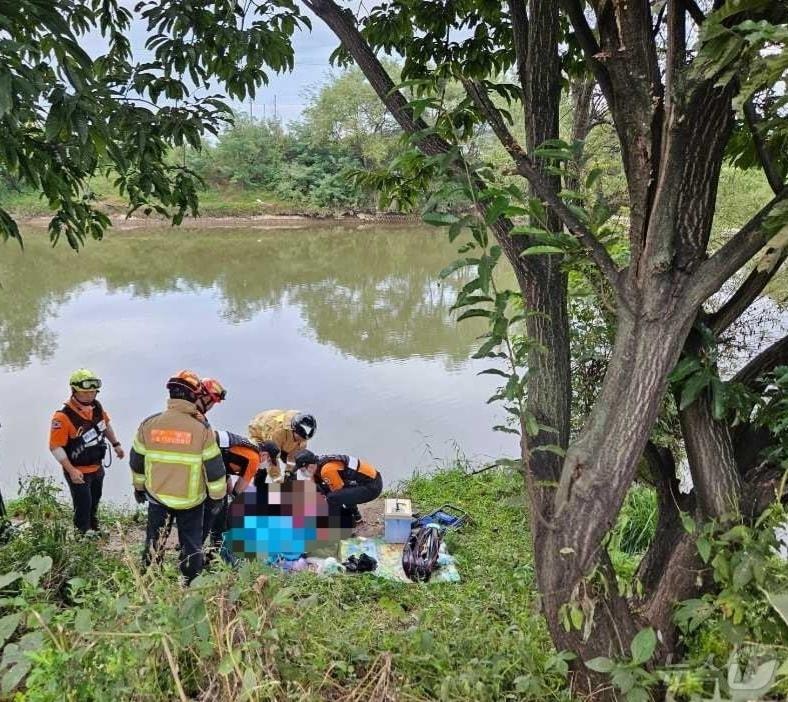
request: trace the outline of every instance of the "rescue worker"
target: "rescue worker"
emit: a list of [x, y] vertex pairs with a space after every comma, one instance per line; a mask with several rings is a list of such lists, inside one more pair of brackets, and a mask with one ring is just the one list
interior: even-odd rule
[[[259, 413], [250, 421], [248, 434], [250, 438], [258, 442], [272, 441], [278, 446], [281, 458], [287, 472], [288, 459], [294, 452], [307, 448], [307, 442], [315, 435], [317, 424], [313, 415], [304, 413], [297, 410], [286, 410], [274, 409]], [[275, 482], [284, 479], [277, 463], [273, 463], [269, 473], [271, 480]]]
[[227, 395], [227, 391], [219, 381], [213, 378], [206, 377], [201, 379], [202, 390], [196, 404], [201, 413], [204, 415], [217, 404], [225, 400]]
[[105, 474], [102, 463], [107, 449], [105, 438], [111, 443], [116, 456], [121, 460], [125, 453], [111, 425], [109, 416], [96, 398], [102, 384], [100, 378], [89, 369], [81, 368], [72, 373], [69, 379], [71, 396], [61, 409], [53, 414], [50, 427], [49, 446], [51, 453], [63, 469], [74, 507], [74, 525], [79, 533], [98, 532], [99, 527], [97, 515]]
[[355, 457], [346, 455], [323, 455], [319, 456], [305, 448], [295, 453], [294, 460], [296, 469], [304, 470], [323, 490], [331, 510], [351, 517], [355, 524], [361, 523], [362, 518], [357, 505], [372, 501], [380, 495], [383, 487], [381, 473], [370, 464]]
[[197, 404], [203, 390], [199, 377], [191, 371], [182, 371], [167, 381], [169, 397], [166, 410], [145, 419], [140, 425], [131, 450], [130, 461], [136, 500], [140, 503], [149, 502], [143, 566], [148, 566], [152, 560], [161, 561], [166, 521], [172, 516], [177, 526], [181, 559], [179, 568], [189, 584], [203, 568], [202, 540], [204, 501], [222, 501], [226, 493], [225, 469], [213, 430], [207, 424]]
[[[226, 431], [216, 431], [215, 435], [226, 471], [227, 481], [227, 495], [214, 515], [206, 513], [203, 528], [204, 540], [210, 532], [211, 538], [210, 544], [217, 549], [221, 547], [223, 533], [225, 532], [229, 503], [242, 493], [255, 478], [258, 472], [265, 474], [271, 464], [276, 462], [279, 451], [277, 446], [272, 442], [253, 443], [245, 437]], [[232, 476], [238, 477], [233, 486]]]

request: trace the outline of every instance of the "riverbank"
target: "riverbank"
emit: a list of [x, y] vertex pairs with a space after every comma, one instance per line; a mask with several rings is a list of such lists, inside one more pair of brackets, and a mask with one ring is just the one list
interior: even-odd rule
[[[418, 215], [401, 215], [390, 213], [355, 213], [330, 215], [268, 214], [250, 215], [186, 217], [179, 229], [242, 229], [253, 230], [312, 229], [338, 226], [353, 229], [382, 225], [387, 227], [412, 226], [422, 221]], [[168, 229], [171, 225], [169, 220], [159, 217], [129, 216], [117, 215], [110, 215], [112, 226], [110, 231], [126, 231]], [[51, 219], [47, 216], [37, 215], [19, 217], [17, 222], [21, 229], [45, 229]]]
[[[199, 218], [187, 218], [184, 222], [220, 221], [228, 219], [248, 219], [252, 221], [269, 220], [273, 222], [284, 220], [313, 222], [322, 220], [335, 221], [365, 221], [394, 222], [405, 221], [413, 223], [420, 221], [418, 214], [408, 215], [334, 207], [321, 207], [302, 202], [287, 200], [265, 190], [226, 185], [213, 187], [199, 193]], [[52, 214], [47, 201], [32, 191], [2, 190], [0, 194], [0, 206], [7, 211], [16, 219], [23, 222], [42, 220], [46, 223]], [[167, 223], [166, 219], [157, 216], [145, 217], [140, 210], [128, 221], [125, 216], [128, 207], [123, 199], [113, 191], [109, 183], [104, 183], [96, 193], [98, 209], [108, 215], [115, 224], [123, 221], [144, 222], [146, 227], [156, 222]]]
[[[253, 562], [236, 571], [224, 569], [204, 575], [185, 592], [178, 584], [174, 559], [161, 570], [143, 574], [137, 569], [138, 551], [129, 548], [115, 553], [87, 541], [75, 542], [70, 534], [69, 511], [44, 482], [12, 506], [31, 525], [0, 551], [0, 573], [29, 572], [35, 584], [2, 576], [7, 614], [22, 614], [10, 639], [24, 667], [19, 677], [22, 699], [225, 700], [471, 700], [538, 699], [570, 700], [565, 685], [566, 660], [553, 651], [536, 605], [527, 523], [522, 511], [521, 481], [511, 473], [492, 471], [472, 476], [457, 468], [410, 480], [405, 490], [423, 510], [448, 502], [470, 510], [474, 523], [448, 540], [463, 580], [458, 584], [406, 585], [379, 580], [369, 575], [322, 578], [309, 574], [284, 575]], [[141, 524], [142, 511], [105, 514], [105, 520], [115, 529], [130, 532]]]

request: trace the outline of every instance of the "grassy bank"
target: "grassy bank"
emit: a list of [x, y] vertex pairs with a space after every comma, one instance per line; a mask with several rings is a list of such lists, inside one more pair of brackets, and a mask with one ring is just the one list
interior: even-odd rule
[[[436, 699], [455, 700], [566, 699], [563, 658], [553, 652], [536, 606], [528, 538], [518, 478], [500, 472], [471, 476], [451, 469], [428, 478], [415, 477], [407, 489], [419, 506], [428, 507], [450, 501], [471, 511], [475, 524], [450, 539], [464, 581], [460, 584], [406, 585], [384, 582], [367, 575], [320, 578], [308, 573], [285, 576], [253, 563], [236, 572], [222, 570], [204, 575], [188, 591], [179, 587], [174, 560], [159, 572], [139, 573], [137, 544], [111, 552], [106, 545], [72, 540], [69, 509], [56, 502], [52, 486], [38, 483], [12, 508], [29, 522], [22, 534], [0, 549], [0, 574], [3, 608], [0, 635], [6, 643], [2, 697], [18, 682], [17, 700], [288, 699]], [[117, 532], [130, 532], [141, 517], [111, 512], [104, 518]]]
[[[334, 210], [306, 203], [299, 203], [284, 199], [275, 194], [259, 188], [230, 185], [212, 185], [200, 193], [200, 215], [207, 217], [224, 217], [292, 215], [325, 216], [336, 214]], [[16, 217], [31, 217], [48, 216], [53, 214], [46, 201], [37, 193], [30, 190], [9, 189], [0, 185], [0, 206]], [[96, 176], [91, 183], [101, 210], [111, 215], [123, 215], [127, 210], [127, 205], [123, 198], [116, 192], [110, 180], [102, 176]]]

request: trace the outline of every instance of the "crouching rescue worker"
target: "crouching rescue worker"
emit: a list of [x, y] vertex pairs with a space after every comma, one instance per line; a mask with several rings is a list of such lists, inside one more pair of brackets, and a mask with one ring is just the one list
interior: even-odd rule
[[280, 481], [285, 477], [292, 477], [292, 471], [288, 469], [288, 463], [292, 463], [292, 456], [295, 452], [307, 448], [307, 442], [315, 435], [317, 424], [313, 415], [304, 413], [297, 410], [286, 410], [274, 409], [259, 413], [252, 419], [249, 425], [249, 437], [258, 442], [273, 442], [279, 448], [281, 461], [285, 464], [285, 469], [290, 475], [283, 476], [275, 460], [268, 472], [271, 480], [275, 482]]
[[97, 513], [102, 491], [105, 472], [102, 463], [107, 450], [106, 439], [112, 444], [116, 456], [121, 460], [125, 455], [110, 423], [110, 418], [96, 398], [102, 384], [100, 378], [90, 370], [83, 368], [73, 372], [69, 379], [71, 396], [61, 409], [54, 413], [51, 422], [49, 442], [50, 451], [62, 467], [70, 491], [74, 509], [74, 526], [80, 533], [97, 532], [99, 528]]
[[[227, 517], [229, 503], [242, 493], [255, 478], [258, 472], [265, 473], [277, 459], [278, 447], [272, 442], [253, 443], [245, 437], [226, 431], [216, 431], [215, 436], [225, 468], [227, 480], [227, 496], [213, 513], [206, 509], [204, 514], [203, 539], [210, 533], [211, 537], [210, 545], [217, 549], [221, 547], [223, 534], [227, 529]], [[233, 487], [232, 476], [238, 477]]]
[[140, 425], [129, 456], [136, 499], [140, 504], [148, 500], [148, 514], [143, 566], [161, 560], [168, 518], [173, 517], [177, 527], [180, 550], [180, 569], [187, 582], [191, 582], [203, 568], [202, 540], [204, 501], [222, 501], [226, 493], [225, 469], [213, 430], [207, 424], [197, 404], [203, 390], [199, 377], [191, 371], [183, 371], [166, 382], [170, 397], [165, 411], [147, 418]]
[[316, 455], [308, 450], [300, 450], [294, 456], [296, 469], [301, 469], [308, 473], [324, 492], [331, 510], [349, 516], [355, 524], [363, 521], [357, 505], [372, 501], [380, 495], [383, 487], [381, 474], [371, 465], [355, 457], [346, 455]]

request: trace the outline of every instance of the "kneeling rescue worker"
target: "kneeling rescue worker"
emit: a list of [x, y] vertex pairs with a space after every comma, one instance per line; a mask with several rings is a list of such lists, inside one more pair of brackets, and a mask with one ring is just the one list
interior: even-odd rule
[[177, 526], [181, 558], [180, 569], [187, 582], [191, 582], [203, 568], [202, 540], [204, 503], [206, 499], [222, 501], [226, 493], [225, 469], [213, 430], [209, 427], [196, 403], [204, 390], [199, 377], [191, 371], [182, 371], [166, 383], [170, 398], [165, 411], [147, 418], [139, 426], [130, 455], [130, 462], [136, 499], [140, 504], [148, 500], [148, 515], [143, 566], [148, 566], [152, 560], [161, 561], [165, 527], [168, 517], [173, 516]]
[[[287, 471], [288, 458], [292, 462], [292, 456], [295, 452], [306, 448], [309, 440], [315, 435], [317, 424], [313, 415], [304, 413], [297, 410], [286, 410], [274, 409], [259, 413], [251, 420], [248, 430], [249, 437], [258, 442], [265, 442], [270, 441], [276, 444], [279, 449], [281, 459]], [[268, 472], [269, 476], [273, 482], [281, 481], [283, 477], [275, 460]]]
[[105, 438], [110, 441], [117, 457], [121, 460], [125, 455], [110, 423], [110, 418], [96, 398], [102, 384], [100, 378], [90, 370], [82, 368], [71, 373], [69, 380], [71, 396], [61, 409], [54, 413], [51, 422], [49, 444], [50, 451], [62, 467], [71, 495], [74, 508], [74, 525], [79, 532], [84, 534], [90, 531], [98, 531], [97, 511], [101, 497], [105, 472], [102, 464], [107, 449]]
[[355, 457], [346, 455], [316, 455], [305, 448], [294, 455], [296, 469], [301, 469], [307, 472], [324, 491], [330, 508], [350, 516], [355, 524], [361, 522], [362, 518], [357, 505], [369, 502], [375, 499], [381, 494], [383, 485], [380, 472], [371, 465]]

